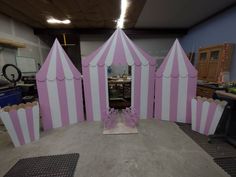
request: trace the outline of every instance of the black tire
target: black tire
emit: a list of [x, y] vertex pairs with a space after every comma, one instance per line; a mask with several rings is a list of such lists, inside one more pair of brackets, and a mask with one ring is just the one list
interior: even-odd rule
[[[12, 83], [16, 83], [16, 82], [20, 81], [20, 80], [22, 76], [22, 74], [19, 68], [12, 64], [5, 64], [2, 69], [2, 71], [4, 78], [6, 78], [8, 81]], [[10, 66], [16, 69], [17, 73], [18, 73], [18, 77], [17, 78], [13, 80], [7, 76], [6, 71], [6, 69]]]

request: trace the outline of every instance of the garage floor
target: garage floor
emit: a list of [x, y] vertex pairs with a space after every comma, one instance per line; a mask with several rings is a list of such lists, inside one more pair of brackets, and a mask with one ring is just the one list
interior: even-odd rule
[[166, 122], [161, 122], [154, 120], [142, 120], [138, 128], [140, 134], [124, 135], [102, 135], [102, 128], [101, 123], [97, 122], [87, 123], [82, 123], [65, 128], [61, 128], [41, 134], [41, 140], [18, 148], [14, 148], [9, 139], [7, 133], [3, 132], [0, 133], [0, 176], [2, 176], [21, 158], [36, 156], [69, 153], [77, 152], [81, 154], [77, 166], [75, 176], [82, 177], [167, 177], [219, 177], [228, 176], [222, 169], [213, 162], [212, 158], [203, 150], [174, 123]]

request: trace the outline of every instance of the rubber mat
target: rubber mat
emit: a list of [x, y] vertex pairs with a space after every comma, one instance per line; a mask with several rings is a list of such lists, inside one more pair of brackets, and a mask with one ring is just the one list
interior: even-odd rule
[[214, 161], [222, 168], [232, 177], [236, 177], [236, 157], [228, 157], [226, 158], [215, 158]]
[[234, 157], [236, 157], [236, 148], [234, 148], [234, 147], [223, 140], [221, 139], [216, 139], [212, 140], [212, 143], [208, 143], [208, 137], [197, 132], [191, 130], [191, 126], [187, 124], [185, 124], [177, 123], [177, 124], [179, 127], [181, 129], [191, 138], [201, 147], [210, 155], [214, 158]]
[[49, 156], [44, 156], [36, 157], [21, 159], [9, 170], [5, 176], [6, 177], [72, 177], [74, 176], [74, 172], [79, 158], [79, 154], [78, 153], [74, 153], [72, 154], [55, 155]]

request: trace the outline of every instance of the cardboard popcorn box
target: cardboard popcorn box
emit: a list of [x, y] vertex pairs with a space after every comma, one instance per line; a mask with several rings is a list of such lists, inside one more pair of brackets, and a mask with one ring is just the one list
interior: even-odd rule
[[20, 104], [18, 105], [8, 106], [1, 109], [0, 116], [2, 121], [6, 128], [15, 147], [26, 144], [39, 139], [39, 106], [37, 102], [31, 102], [33, 103]]
[[191, 103], [192, 121], [192, 130], [193, 130], [205, 135], [212, 135], [214, 134], [218, 124], [220, 120], [224, 110], [227, 103], [228, 102], [224, 101], [209, 99], [202, 97], [198, 97], [193, 99], [192, 99]]

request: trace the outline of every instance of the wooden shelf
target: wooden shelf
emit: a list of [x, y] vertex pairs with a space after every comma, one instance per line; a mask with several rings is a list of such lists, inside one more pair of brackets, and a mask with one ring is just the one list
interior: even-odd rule
[[0, 38], [0, 46], [3, 46], [15, 48], [25, 48], [26, 46], [24, 43], [16, 42], [12, 40]]

